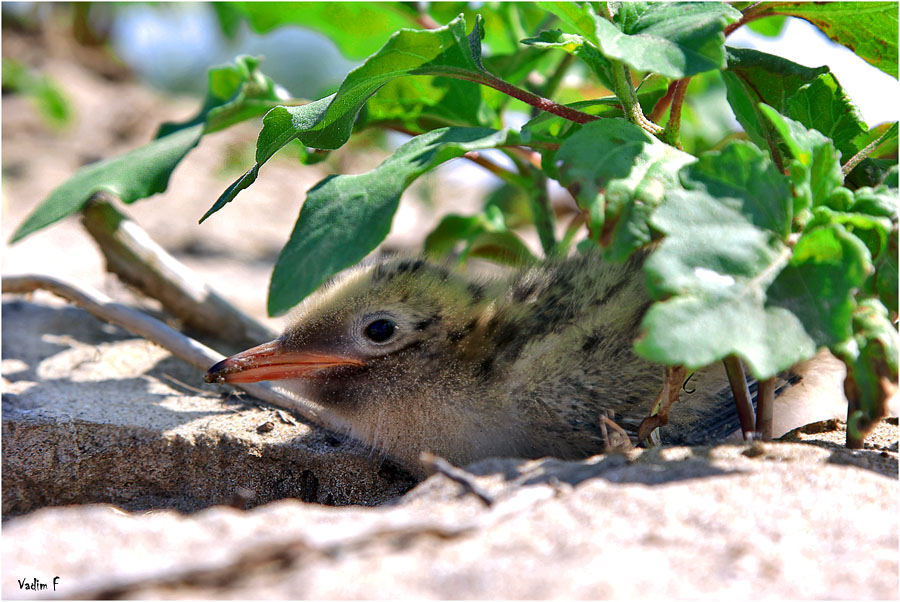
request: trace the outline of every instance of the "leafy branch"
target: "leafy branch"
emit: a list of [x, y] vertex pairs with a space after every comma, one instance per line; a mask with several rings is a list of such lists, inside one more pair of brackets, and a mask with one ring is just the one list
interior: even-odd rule
[[[13, 234], [14, 241], [80, 211], [97, 193], [110, 193], [127, 204], [165, 190], [171, 172], [204, 135], [264, 114], [254, 164], [223, 192], [200, 221], [220, 210], [259, 177], [262, 166], [294, 139], [308, 150], [305, 163], [342, 146], [364, 128], [394, 129], [412, 137], [368, 174], [327, 176], [309, 191], [292, 233], [274, 266], [267, 305], [271, 315], [285, 312], [339, 270], [358, 262], [386, 238], [402, 194], [416, 179], [455, 158], [463, 158], [497, 176], [502, 182], [475, 215], [448, 215], [425, 239], [428, 254], [486, 258], [519, 266], [538, 260], [515, 229], [525, 225], [536, 228], [544, 256], [563, 253], [581, 236], [578, 248], [600, 247], [608, 261], [623, 261], [638, 249], [654, 249], [644, 266], [654, 303], [645, 316], [636, 352], [667, 367], [674, 383], [678, 365], [690, 370], [724, 360], [738, 385], [743, 367], [760, 381], [756, 418], [739, 390], [744, 427], [770, 437], [773, 388], [778, 374], [826, 347], [847, 364], [848, 444], [860, 445], [897, 383], [897, 123], [869, 126], [828, 67], [808, 68], [774, 55], [725, 46], [726, 37], [743, 25], [782, 15], [803, 18], [871, 64], [897, 77], [896, 4], [753, 2], [740, 11], [722, 2], [545, 3], [486, 6], [451, 15], [458, 5], [310, 5], [302, 11], [249, 3], [218, 5], [218, 13], [244, 19], [260, 33], [285, 24], [301, 24], [327, 34], [347, 56], [366, 59], [346, 77], [333, 95], [303, 104], [289, 100], [251, 57], [210, 71], [207, 97], [194, 119], [161, 127], [154, 141], [127, 154], [87, 166], [50, 194]], [[554, 206], [548, 190], [553, 180], [572, 194], [578, 209]], [[532, 118], [520, 127], [509, 127], [517, 103], [524, 103]], [[513, 160], [512, 170], [484, 156], [487, 149], [498, 149]], [[555, 226], [564, 209], [574, 213], [561, 238]], [[740, 134], [714, 126], [734, 116], [744, 131]], [[588, 74], [573, 87], [567, 73]], [[362, 26], [383, 21], [377, 33]]]

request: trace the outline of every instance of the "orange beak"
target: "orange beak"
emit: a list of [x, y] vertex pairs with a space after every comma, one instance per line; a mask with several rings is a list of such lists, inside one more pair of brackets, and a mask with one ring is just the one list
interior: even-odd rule
[[337, 366], [348, 365], [361, 366], [365, 363], [357, 359], [337, 355], [308, 352], [297, 352], [286, 349], [279, 340], [275, 340], [247, 350], [222, 360], [210, 368], [204, 376], [205, 383], [248, 383], [269, 380], [278, 380], [305, 377], [322, 369]]

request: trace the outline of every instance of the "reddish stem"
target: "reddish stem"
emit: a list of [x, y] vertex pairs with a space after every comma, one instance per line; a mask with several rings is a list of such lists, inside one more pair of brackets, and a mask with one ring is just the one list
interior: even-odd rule
[[418, 24], [422, 26], [423, 28], [431, 30], [440, 28], [442, 25], [432, 18], [431, 15], [426, 12], [421, 12], [416, 20]]
[[662, 118], [670, 104], [672, 100], [676, 86], [679, 80], [677, 80], [670, 83], [664, 96], [660, 98], [649, 114], [650, 119], [655, 122], [659, 122]]
[[515, 153], [527, 161], [536, 168], [541, 169], [541, 156], [538, 152], [519, 146], [514, 146], [509, 148], [510, 151]]
[[663, 139], [670, 144], [680, 148], [679, 136], [681, 115], [683, 103], [687, 88], [691, 78], [687, 77], [674, 82], [673, 90], [669, 119], [663, 135]]
[[480, 153], [476, 151], [469, 151], [463, 155], [466, 159], [478, 165], [505, 181], [520, 184], [520, 177], [516, 174], [500, 166], [486, 158]]
[[493, 88], [539, 109], [556, 115], [577, 123], [582, 124], [597, 120], [600, 118], [555, 102], [517, 87], [488, 73], [482, 73], [480, 78], [470, 80]]
[[724, 30], [725, 37], [727, 37], [736, 30], [745, 24], [763, 17], [772, 15], [778, 13], [765, 13], [766, 8], [763, 2], [756, 2], [742, 11], [742, 18], [734, 23], [727, 26]]

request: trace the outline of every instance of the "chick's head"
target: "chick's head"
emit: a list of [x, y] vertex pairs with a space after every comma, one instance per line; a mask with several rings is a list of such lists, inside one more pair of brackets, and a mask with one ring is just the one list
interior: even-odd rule
[[288, 326], [280, 338], [222, 361], [206, 374], [210, 382], [253, 382], [268, 379], [310, 400], [353, 416], [365, 411], [380, 411], [378, 405], [438, 403], [435, 397], [446, 398], [456, 383], [467, 380], [485, 347], [478, 328], [491, 304], [488, 283], [471, 281], [449, 269], [420, 259], [392, 258], [346, 271], [305, 300], [291, 315]]

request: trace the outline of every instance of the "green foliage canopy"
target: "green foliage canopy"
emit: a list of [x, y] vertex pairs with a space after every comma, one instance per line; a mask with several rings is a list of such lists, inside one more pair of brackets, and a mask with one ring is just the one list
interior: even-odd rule
[[[165, 190], [171, 171], [205, 134], [265, 113], [254, 165], [216, 200], [203, 219], [211, 217], [256, 180], [263, 165], [289, 142], [324, 151], [340, 148], [362, 129], [399, 129], [413, 136], [378, 167], [366, 174], [329, 176], [311, 189], [273, 271], [268, 306], [272, 315], [287, 311], [333, 274], [363, 258], [387, 236], [402, 193], [417, 178], [451, 159], [467, 156], [501, 177], [504, 187], [525, 199], [523, 215], [492, 198], [479, 215], [448, 215], [426, 239], [426, 251], [521, 264], [536, 260], [510, 224], [525, 219], [538, 230], [545, 255], [565, 253], [584, 223], [586, 236], [579, 246], [600, 246], [609, 261], [622, 261], [638, 248], [655, 248], [644, 267], [655, 302], [646, 315], [635, 351], [659, 363], [697, 368], [733, 355], [743, 358], [756, 378], [768, 378], [827, 346], [848, 365], [847, 391], [855, 410], [850, 428], [863, 430], [879, 416], [897, 372], [897, 124], [868, 125], [828, 67], [807, 68], [780, 57], [725, 45], [728, 34], [747, 23], [768, 34], [780, 30], [786, 15], [805, 19], [867, 62], [897, 78], [897, 4], [888, 2], [766, 3], [677, 2], [486, 4], [476, 10], [464, 3], [435, 3], [419, 9], [403, 3], [293, 4], [246, 2], [216, 5], [225, 32], [244, 19], [259, 32], [296, 24], [326, 33], [348, 57], [367, 59], [347, 76], [334, 95], [310, 102], [288, 102], [250, 57], [211, 71], [207, 98], [194, 120], [162, 127], [156, 140], [130, 153], [85, 167], [45, 199], [16, 231], [14, 241], [78, 211], [93, 194], [104, 189], [129, 203]], [[681, 144], [685, 132], [705, 129], [701, 107], [715, 104], [701, 95], [693, 109], [691, 90], [725, 92], [727, 106], [745, 131], [718, 141]], [[559, 241], [546, 185], [554, 179], [571, 193], [580, 212]], [[564, 86], [565, 74], [577, 63], [592, 83], [578, 88]], [[496, 165], [476, 153], [497, 148], [512, 160], [513, 171]], [[510, 109], [532, 111], [524, 127], [506, 128]]]

